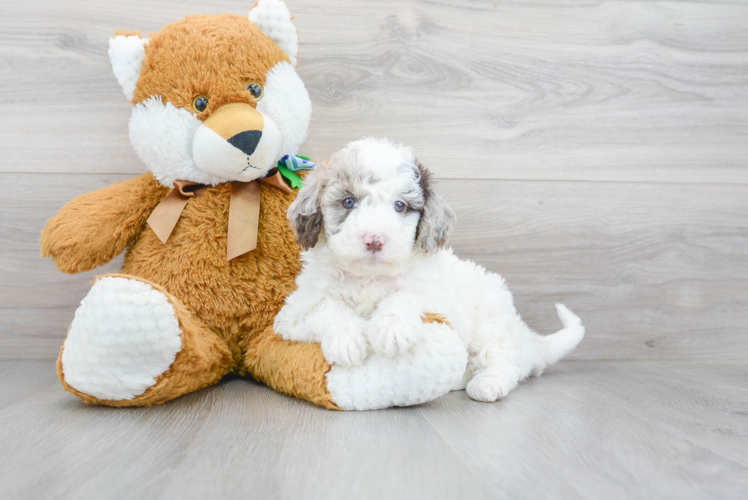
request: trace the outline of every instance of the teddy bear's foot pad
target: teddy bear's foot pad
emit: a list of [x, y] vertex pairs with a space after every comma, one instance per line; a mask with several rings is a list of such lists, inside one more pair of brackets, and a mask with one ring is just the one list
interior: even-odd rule
[[424, 338], [406, 351], [391, 357], [381, 354], [372, 354], [359, 366], [343, 366], [333, 365], [327, 376], [327, 387], [335, 404], [343, 410], [374, 410], [397, 406], [408, 406], [420, 404], [437, 398], [456, 388], [460, 384], [467, 366], [467, 353], [463, 343], [450, 327], [442, 323], [429, 323], [424, 325]]
[[117, 401], [128, 400], [140, 395], [156, 383], [156, 379], [170, 368], [182, 346], [181, 329], [174, 308], [167, 297], [146, 283], [133, 279], [108, 276], [96, 282], [77, 310], [64, 345], [61, 360], [65, 382], [79, 392], [104, 400]]

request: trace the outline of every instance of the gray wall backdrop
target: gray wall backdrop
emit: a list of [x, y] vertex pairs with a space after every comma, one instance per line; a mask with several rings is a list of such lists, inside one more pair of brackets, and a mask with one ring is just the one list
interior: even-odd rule
[[[748, 4], [719, 2], [581, 1], [492, 2], [488, 1], [288, 1], [300, 35], [299, 72], [309, 88], [314, 108], [310, 135], [302, 152], [321, 160], [349, 141], [366, 135], [387, 136], [411, 146], [439, 177], [439, 189], [456, 210], [460, 221], [451, 241], [458, 253], [504, 275], [528, 324], [544, 334], [560, 328], [552, 303], [562, 301], [582, 317], [589, 335], [572, 356], [576, 359], [626, 359], [747, 360], [748, 352]], [[252, 1], [128, 1], [72, 0], [4, 1], [0, 21], [0, 296], [0, 358], [55, 358], [74, 312], [94, 275], [118, 270], [122, 257], [93, 273], [62, 275], [50, 260], [39, 259], [38, 236], [45, 222], [70, 198], [145, 171], [127, 140], [130, 109], [112, 74], [107, 54], [108, 40], [116, 27], [151, 32], [190, 13], [247, 12]]]

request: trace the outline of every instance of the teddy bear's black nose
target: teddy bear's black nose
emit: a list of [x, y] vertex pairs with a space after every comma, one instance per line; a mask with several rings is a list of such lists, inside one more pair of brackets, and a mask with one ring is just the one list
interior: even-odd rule
[[228, 139], [228, 142], [235, 147], [239, 149], [247, 155], [252, 155], [260, 141], [262, 135], [262, 131], [256, 130], [252, 130], [239, 133]]

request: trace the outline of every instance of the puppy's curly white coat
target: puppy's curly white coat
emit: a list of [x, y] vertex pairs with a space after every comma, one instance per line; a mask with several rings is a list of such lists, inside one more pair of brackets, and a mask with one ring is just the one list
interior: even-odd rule
[[499, 400], [529, 375], [537, 375], [577, 346], [585, 334], [580, 319], [560, 303], [556, 306], [564, 328], [551, 336], [536, 335], [521, 319], [514, 306], [512, 296], [501, 277], [472, 262], [458, 259], [450, 249], [442, 249], [455, 214], [431, 186], [428, 170], [417, 161], [410, 149], [379, 139], [366, 139], [351, 143], [308, 176], [298, 198], [289, 209], [289, 218], [304, 249], [304, 269], [297, 279], [298, 289], [289, 297], [275, 321], [275, 331], [288, 340], [320, 342], [326, 359], [337, 366], [359, 365], [371, 351], [389, 358], [410, 351], [424, 336], [423, 316], [427, 313], [443, 314], [468, 350], [468, 364], [460, 388], [466, 388], [470, 398], [482, 401]]

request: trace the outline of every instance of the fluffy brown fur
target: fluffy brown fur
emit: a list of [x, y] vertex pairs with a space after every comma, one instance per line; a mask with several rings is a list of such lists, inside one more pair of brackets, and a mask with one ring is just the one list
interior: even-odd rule
[[230, 184], [219, 184], [189, 201], [165, 246], [148, 227], [127, 252], [122, 272], [160, 284], [180, 301], [197, 314], [201, 321], [224, 341], [233, 354], [234, 371], [244, 372], [242, 340], [258, 335], [271, 325], [285, 298], [295, 287], [294, 279], [300, 268], [299, 249], [285, 215], [287, 208], [295, 196], [266, 185], [261, 186], [261, 208], [257, 249], [226, 262], [226, 253]]
[[225, 104], [238, 103], [256, 104], [254, 98], [244, 89], [248, 83], [258, 83], [264, 86], [266, 73], [280, 61], [289, 60], [278, 46], [244, 16], [232, 14], [191, 16], [163, 28], [159, 32], [150, 34], [142, 69], [132, 100], [133, 105], [157, 94], [175, 106], [191, 109], [194, 96], [207, 93], [211, 98], [208, 107], [198, 118], [204, 120], [214, 111]]
[[326, 388], [326, 373], [332, 368], [322, 354], [318, 344], [313, 344], [287, 341], [274, 333], [271, 326], [249, 343], [246, 358], [246, 364], [254, 378], [272, 387], [279, 392], [310, 401], [328, 409], [339, 410]]
[[124, 251], [128, 244], [139, 237], [146, 225], [147, 218], [169, 190], [156, 182], [152, 175], [148, 173], [132, 179], [77, 197], [65, 205], [56, 216], [49, 220], [41, 235], [41, 257], [52, 257], [60, 270], [70, 274], [88, 271], [105, 264]]

